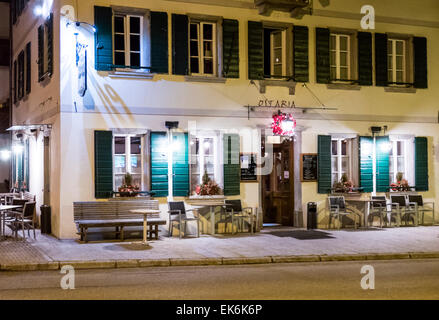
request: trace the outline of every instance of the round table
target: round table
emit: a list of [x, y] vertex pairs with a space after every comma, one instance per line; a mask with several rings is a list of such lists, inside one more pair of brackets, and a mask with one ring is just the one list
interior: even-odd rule
[[211, 234], [214, 235], [215, 233], [215, 213], [213, 209], [215, 207], [221, 206], [222, 207], [231, 206], [231, 204], [228, 204], [221, 201], [195, 201], [188, 203], [192, 206], [197, 207], [209, 207], [210, 209], [211, 230]]
[[143, 216], [143, 239], [142, 244], [144, 245], [148, 245], [147, 236], [147, 216], [153, 214], [158, 214], [162, 211], [158, 210], [152, 209], [133, 209], [135, 210], [130, 210], [131, 213], [140, 214], [144, 215]]

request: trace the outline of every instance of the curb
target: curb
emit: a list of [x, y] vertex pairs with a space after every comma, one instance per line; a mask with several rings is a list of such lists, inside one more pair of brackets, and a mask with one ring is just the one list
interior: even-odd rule
[[359, 254], [316, 255], [280, 256], [244, 257], [203, 258], [197, 259], [189, 259], [179, 258], [140, 260], [136, 259], [114, 260], [76, 261], [55, 261], [43, 263], [22, 263], [0, 264], [0, 271], [40, 271], [59, 270], [64, 266], [69, 265], [76, 269], [102, 269], [152, 267], [187, 266], [228, 265], [259, 264], [282, 263], [330, 262], [333, 261], [368, 261], [372, 260], [427, 259], [439, 259], [439, 252], [411, 252], [409, 253], [381, 253]]

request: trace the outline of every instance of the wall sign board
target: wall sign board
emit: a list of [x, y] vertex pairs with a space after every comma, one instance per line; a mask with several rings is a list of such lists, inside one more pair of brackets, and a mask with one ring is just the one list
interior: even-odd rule
[[241, 179], [241, 181], [247, 182], [258, 181], [257, 170], [256, 157], [256, 153], [241, 153], [240, 156]]
[[315, 153], [304, 153], [300, 155], [300, 160], [301, 180], [302, 182], [306, 182], [317, 181], [317, 162], [318, 164], [317, 158], [317, 154]]

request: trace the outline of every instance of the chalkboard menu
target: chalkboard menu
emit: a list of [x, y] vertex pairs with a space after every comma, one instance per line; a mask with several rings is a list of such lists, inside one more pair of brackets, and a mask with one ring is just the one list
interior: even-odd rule
[[301, 154], [301, 181], [304, 182], [313, 181], [317, 181], [317, 154], [307, 153], [303, 153], [305, 154]]
[[249, 182], [254, 181], [258, 181], [257, 173], [256, 154], [254, 153], [241, 153], [240, 156], [241, 179], [241, 181]]

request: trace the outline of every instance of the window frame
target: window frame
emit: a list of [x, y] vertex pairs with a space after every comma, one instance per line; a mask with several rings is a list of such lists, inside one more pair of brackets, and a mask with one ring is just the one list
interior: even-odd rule
[[[219, 63], [218, 65], [219, 57], [219, 38], [218, 31], [219, 29], [217, 21], [213, 21], [201, 19], [189, 19], [188, 28], [188, 54], [189, 60], [188, 62], [189, 74], [194, 76], [213, 77], [218, 77]], [[212, 56], [213, 72], [212, 74], [204, 72], [204, 50], [202, 50], [202, 44], [204, 44], [204, 41], [212, 41]], [[197, 31], [197, 56], [192, 55], [191, 48], [191, 42], [195, 41], [191, 37], [191, 25], [197, 25]], [[207, 24], [208, 25], [212, 25], [212, 40], [205, 40], [204, 37], [203, 26]], [[191, 63], [192, 58], [198, 58], [198, 73], [192, 72]]]
[[[140, 175], [141, 180], [140, 187], [139, 185], [140, 190], [145, 190], [146, 186], [146, 174], [147, 174], [145, 166], [147, 160], [145, 150], [145, 135], [141, 134], [113, 134], [112, 143], [112, 149], [113, 171], [113, 191], [118, 192], [118, 187], [116, 184], [116, 176], [121, 176], [123, 177], [126, 173], [130, 173], [133, 177]], [[141, 169], [141, 173], [131, 173], [131, 156], [134, 154], [131, 154], [131, 137], [140, 137], [140, 154], [141, 163], [140, 165]], [[125, 173], [116, 173], [116, 164], [115, 157], [121, 155], [125, 155]], [[115, 144], [116, 138], [121, 138], [122, 136], [125, 140], [125, 153], [121, 154], [115, 154]]]
[[[335, 80], [332, 76], [332, 72], [330, 72], [330, 80], [336, 82], [344, 82], [351, 81], [352, 76], [351, 75], [352, 63], [351, 59], [352, 53], [352, 47], [351, 43], [352, 39], [351, 40], [352, 35], [347, 33], [330, 32], [330, 70], [335, 67], [336, 71], [336, 76]], [[346, 40], [347, 46], [346, 50], [342, 51], [346, 53], [347, 61], [347, 66], [341, 66], [340, 58], [342, 50], [340, 49], [340, 37], [346, 37], [348, 39]], [[341, 68], [347, 68], [348, 79], [342, 79], [340, 75], [341, 73]], [[336, 59], [335, 62], [335, 66], [332, 62], [331, 55], [332, 52], [335, 52]], [[331, 37], [335, 37], [335, 49], [331, 47]]]
[[273, 33], [270, 34], [270, 74], [266, 74], [265, 65], [265, 56], [264, 59], [264, 66], [263, 70], [264, 75], [264, 79], [269, 80], [281, 80], [286, 79], [293, 75], [293, 24], [285, 23], [278, 23], [270, 21], [263, 21], [263, 37], [262, 41], [263, 47], [263, 51], [264, 57], [266, 52], [265, 43], [265, 29], [273, 29], [274, 32], [281, 32], [282, 42], [282, 76], [274, 76], [273, 59], [274, 55], [273, 52], [274, 48], [273, 43]]
[[[340, 137], [331, 137], [331, 187], [335, 183], [341, 180], [343, 174], [346, 174], [348, 180], [353, 180], [352, 173], [352, 169], [351, 161], [352, 156], [350, 153], [348, 138]], [[332, 149], [332, 142], [337, 140], [337, 154], [333, 156]], [[337, 158], [337, 170], [335, 173], [332, 169], [333, 158]], [[346, 172], [343, 172], [342, 168], [343, 158], [346, 158], [347, 162], [347, 167]], [[342, 143], [344, 140], [346, 143], [346, 155], [342, 155]], [[333, 175], [337, 173], [337, 178], [335, 182], [333, 179]]]
[[[222, 138], [219, 134], [215, 133], [197, 133], [197, 135], [189, 135], [189, 164], [190, 186], [190, 192], [191, 196], [194, 192], [196, 190], [192, 188], [193, 184], [195, 185], [201, 185], [204, 172], [204, 150], [202, 147], [203, 142], [200, 140], [208, 139], [212, 139], [213, 151], [213, 156], [212, 154], [214, 168], [213, 179], [222, 189], [223, 185], [222, 173], [221, 168], [222, 168], [220, 159], [223, 155], [221, 151], [221, 147], [220, 143]], [[199, 140], [199, 151], [203, 149], [203, 154], [199, 152], [198, 154], [192, 154], [192, 142], [195, 138]], [[199, 173], [194, 171], [192, 166], [197, 163], [192, 162], [195, 156], [198, 162]], [[198, 176], [198, 182], [194, 183], [193, 179], [194, 176]]]
[[[140, 13], [132, 13], [114, 12], [112, 22], [112, 30], [113, 52], [113, 63], [117, 69], [142, 69], [142, 63], [145, 59], [145, 50], [146, 50], [144, 42], [146, 30], [145, 29], [144, 20], [145, 16]], [[131, 33], [130, 26], [130, 20], [132, 17], [139, 18], [140, 29], [140, 33]], [[124, 50], [117, 50], [115, 46], [115, 38], [116, 34], [123, 34], [124, 38]], [[131, 50], [131, 35], [139, 35], [139, 47], [140, 51], [135, 51]], [[115, 29], [115, 19], [122, 17], [124, 26], [124, 33], [116, 32]], [[116, 57], [115, 52], [123, 52], [125, 56], [125, 65], [116, 65], [115, 61]], [[139, 66], [131, 66], [131, 52], [140, 53]]]
[[[392, 146], [389, 152], [389, 173], [390, 183], [394, 183], [397, 182], [396, 177], [399, 171], [403, 173], [403, 178], [409, 180], [408, 175], [408, 161], [407, 154], [408, 156], [407, 144], [407, 140], [397, 139], [390, 141]], [[398, 161], [399, 157], [403, 159], [404, 168], [403, 172], [398, 170]], [[398, 155], [398, 143], [401, 143], [403, 147], [402, 155]]]
[[[402, 85], [408, 82], [407, 79], [407, 40], [398, 38], [392, 37], [387, 40], [388, 49], [391, 42], [392, 51], [391, 53], [387, 52], [388, 61], [391, 57], [392, 65], [391, 69], [388, 62], [388, 82], [390, 85]], [[402, 56], [402, 70], [396, 68], [396, 62], [397, 56]], [[402, 42], [403, 46], [402, 51], [402, 55], [396, 53], [396, 48], [397, 42]], [[396, 75], [398, 71], [402, 71], [402, 81], [397, 81], [397, 75]], [[392, 79], [389, 78], [389, 70], [392, 70]]]

